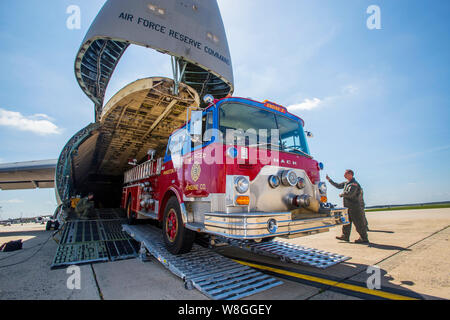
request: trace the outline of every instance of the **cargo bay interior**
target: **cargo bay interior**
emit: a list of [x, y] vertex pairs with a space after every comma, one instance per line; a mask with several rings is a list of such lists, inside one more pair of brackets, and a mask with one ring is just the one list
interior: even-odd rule
[[97, 207], [114, 208], [120, 206], [123, 178], [123, 173], [130, 168], [129, 159], [145, 160], [149, 149], [155, 149], [157, 157], [163, 157], [170, 134], [186, 122], [186, 108], [199, 106], [199, 96], [195, 90], [181, 83], [178, 95], [172, 94], [173, 80], [159, 77], [138, 80], [130, 84], [121, 90], [105, 105], [100, 116], [100, 121], [89, 125], [76, 134], [65, 147], [58, 162], [57, 170], [58, 186], [58, 194], [61, 200], [78, 195], [83, 196], [90, 192], [94, 192]]

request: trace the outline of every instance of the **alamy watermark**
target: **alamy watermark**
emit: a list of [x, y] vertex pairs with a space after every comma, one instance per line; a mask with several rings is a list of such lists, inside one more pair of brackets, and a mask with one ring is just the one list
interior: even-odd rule
[[[219, 129], [208, 129], [203, 135], [195, 136], [190, 135], [186, 130], [182, 130], [172, 136], [169, 144], [169, 148], [173, 164], [175, 169], [179, 169], [184, 164], [200, 164], [204, 163], [209, 165], [216, 164], [255, 164], [260, 163], [266, 165], [279, 165], [279, 151], [296, 151], [302, 153], [301, 146], [294, 146], [292, 141], [280, 141], [280, 133], [278, 129], [273, 129], [269, 130], [265, 129], [255, 129], [241, 130], [227, 129], [225, 136]], [[192, 152], [192, 157], [183, 157]]]
[[70, 275], [67, 280], [66, 285], [69, 290], [81, 290], [81, 271], [79, 266], [74, 265], [67, 268], [66, 273]]
[[380, 30], [381, 28], [381, 10], [379, 6], [377, 5], [371, 5], [367, 8], [366, 13], [370, 15], [367, 20], [366, 23], [368, 29], [371, 30]]
[[370, 275], [367, 280], [366, 283], [367, 288], [372, 290], [377, 289], [375, 290], [380, 290], [381, 288], [381, 269], [377, 266], [369, 266], [366, 271], [366, 273]]
[[67, 7], [66, 12], [69, 16], [66, 21], [66, 25], [67, 29], [72, 30], [77, 30], [81, 29], [81, 10], [79, 6], [75, 5], [71, 5]]

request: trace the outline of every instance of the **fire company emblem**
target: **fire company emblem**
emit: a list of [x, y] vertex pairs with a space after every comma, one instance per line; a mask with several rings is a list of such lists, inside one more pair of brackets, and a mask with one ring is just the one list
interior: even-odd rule
[[198, 164], [194, 164], [191, 169], [191, 177], [194, 182], [197, 182], [199, 179], [201, 172], [201, 166]]

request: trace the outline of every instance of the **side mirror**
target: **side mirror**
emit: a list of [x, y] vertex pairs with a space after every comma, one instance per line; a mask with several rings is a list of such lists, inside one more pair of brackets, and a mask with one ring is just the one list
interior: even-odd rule
[[190, 136], [197, 136], [197, 137], [202, 135], [202, 115], [203, 115], [202, 111], [192, 111], [191, 113], [190, 132]]
[[309, 138], [313, 138], [314, 137], [313, 133], [309, 132], [310, 131], [305, 131], [306, 136]]

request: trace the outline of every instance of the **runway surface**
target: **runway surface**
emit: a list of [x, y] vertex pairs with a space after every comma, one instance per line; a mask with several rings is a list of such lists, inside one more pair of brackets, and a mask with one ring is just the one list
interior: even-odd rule
[[[350, 256], [351, 260], [323, 270], [305, 266], [285, 263], [274, 259], [248, 253], [236, 248], [221, 248], [216, 251], [241, 263], [270, 274], [282, 280], [285, 284], [244, 299], [249, 300], [292, 300], [403, 299], [450, 299], [450, 228], [450, 209], [421, 210], [378, 212], [368, 213], [370, 246], [337, 241], [334, 236], [340, 235], [340, 228], [334, 228], [330, 232], [289, 240], [293, 243]], [[45, 231], [45, 225], [35, 224], [0, 226], [0, 244], [11, 240], [24, 239], [24, 250], [8, 253], [0, 252], [0, 300], [21, 299], [72, 299], [76, 300], [97, 299], [143, 299], [166, 300], [207, 300], [206, 296], [195, 290], [186, 290], [182, 281], [168, 271], [157, 261], [153, 259], [144, 263], [137, 259], [84, 265], [80, 266], [81, 284], [80, 289], [69, 290], [67, 283], [70, 276], [65, 269], [49, 270], [58, 244], [50, 238], [52, 231]], [[377, 283], [377, 272], [379, 272], [380, 289], [373, 288]], [[351, 241], [359, 237], [353, 227]]]

